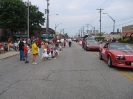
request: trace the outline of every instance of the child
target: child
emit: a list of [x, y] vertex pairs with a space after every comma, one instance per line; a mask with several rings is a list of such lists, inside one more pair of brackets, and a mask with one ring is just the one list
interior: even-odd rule
[[52, 58], [51, 57], [51, 50], [49, 45], [47, 45], [47, 49], [48, 59]]
[[29, 63], [29, 61], [27, 61], [28, 53], [29, 48], [27, 42], [24, 46], [24, 53], [25, 63]]

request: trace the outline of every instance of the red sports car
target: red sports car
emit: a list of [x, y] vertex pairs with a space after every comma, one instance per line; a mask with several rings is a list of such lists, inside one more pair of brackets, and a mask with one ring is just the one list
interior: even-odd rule
[[94, 40], [87, 40], [86, 39], [84, 48], [86, 51], [95, 50], [99, 51], [100, 45], [98, 44], [99, 43]]
[[99, 57], [100, 60], [102, 60], [102, 59], [106, 61], [107, 61], [109, 67], [115, 66], [119, 67], [132, 68], [133, 68], [133, 46], [132, 48], [129, 44], [119, 43], [107, 43], [102, 47], [100, 48]]

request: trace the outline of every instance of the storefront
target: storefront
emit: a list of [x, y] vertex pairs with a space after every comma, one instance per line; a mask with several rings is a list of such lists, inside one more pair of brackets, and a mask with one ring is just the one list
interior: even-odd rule
[[54, 38], [54, 34], [42, 34], [41, 36], [43, 40], [49, 38], [47, 39], [51, 39]]
[[23, 38], [27, 38], [27, 34], [15, 34], [13, 35], [14, 39], [14, 40], [18, 40], [22, 37]]
[[131, 38], [132, 40], [133, 36], [133, 25], [130, 25], [122, 27], [122, 35], [121, 35], [123, 39], [126, 38]]

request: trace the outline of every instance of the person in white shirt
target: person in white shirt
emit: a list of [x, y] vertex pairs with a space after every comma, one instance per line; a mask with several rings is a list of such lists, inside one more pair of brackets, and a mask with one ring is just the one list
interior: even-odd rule
[[71, 38], [68, 39], [69, 47], [71, 47], [72, 42]]
[[64, 47], [64, 39], [62, 37], [60, 41], [61, 41], [61, 46]]
[[14, 43], [15, 49], [17, 52], [18, 50], [18, 43], [16, 42]]

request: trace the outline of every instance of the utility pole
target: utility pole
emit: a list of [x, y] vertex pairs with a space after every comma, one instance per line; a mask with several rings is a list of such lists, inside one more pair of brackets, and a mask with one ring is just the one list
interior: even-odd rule
[[82, 27], [81, 29], [81, 38], [82, 36]]
[[79, 38], [80, 36], [80, 29], [79, 31]]
[[49, 0], [45, 0], [47, 1], [47, 10], [46, 11], [47, 15], [47, 19], [46, 23], [47, 21], [46, 26], [46, 37], [48, 40], [48, 36], [49, 24], [49, 7], [48, 9], [49, 4]]
[[94, 29], [94, 34], [96, 37], [95, 30], [95, 26]]
[[83, 27], [83, 36], [84, 34], [84, 25]]
[[105, 9], [98, 9], [96, 10], [100, 10], [100, 21], [99, 19], [100, 23], [100, 41], [101, 39], [101, 11]]

